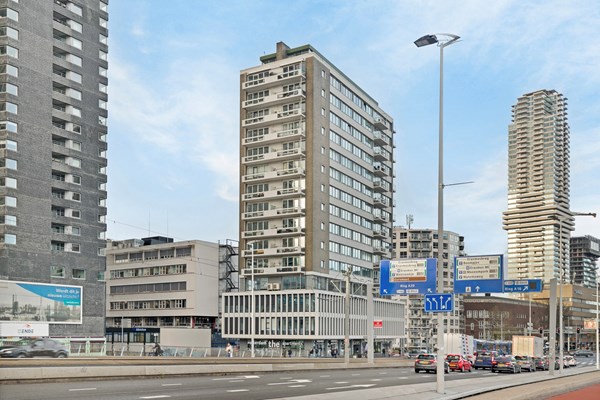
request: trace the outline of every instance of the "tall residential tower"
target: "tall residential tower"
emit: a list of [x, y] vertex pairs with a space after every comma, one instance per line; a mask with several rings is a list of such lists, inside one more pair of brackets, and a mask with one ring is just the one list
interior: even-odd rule
[[[19, 285], [3, 284], [0, 292], [2, 301], [6, 300], [7, 290], [13, 290], [11, 301], [11, 319], [18, 321], [33, 321], [49, 324], [49, 335], [104, 336], [105, 294], [104, 276], [105, 264], [107, 133], [107, 72], [108, 0], [55, 0], [33, 1], [0, 0], [0, 86], [2, 93], [0, 101], [0, 280], [26, 283]], [[61, 302], [51, 302], [62, 295]]]
[[569, 127], [567, 121], [567, 99], [561, 94], [553, 90], [539, 90], [520, 97], [512, 108], [512, 122], [509, 126], [508, 169], [508, 210], [504, 212], [503, 218], [504, 228], [508, 234], [508, 277], [512, 279], [542, 278], [545, 282], [560, 276], [560, 266], [563, 266], [566, 280], [568, 280], [569, 238], [575, 222], [569, 211]]

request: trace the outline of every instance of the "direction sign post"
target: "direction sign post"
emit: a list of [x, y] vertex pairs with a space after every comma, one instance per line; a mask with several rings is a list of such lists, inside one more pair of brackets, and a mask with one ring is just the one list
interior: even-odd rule
[[406, 295], [434, 293], [436, 284], [436, 271], [437, 259], [403, 259], [401, 260], [382, 260], [380, 263], [380, 295]]
[[425, 297], [424, 312], [453, 312], [453, 293], [435, 293], [433, 294], [426, 294]]
[[455, 257], [454, 293], [461, 294], [488, 293], [503, 293], [503, 255], [491, 255], [487, 256], [479, 256]]
[[522, 280], [505, 280], [503, 283], [503, 291], [511, 293], [516, 292], [522, 293], [533, 292], [541, 292], [543, 288], [543, 284], [541, 279], [526, 279]]

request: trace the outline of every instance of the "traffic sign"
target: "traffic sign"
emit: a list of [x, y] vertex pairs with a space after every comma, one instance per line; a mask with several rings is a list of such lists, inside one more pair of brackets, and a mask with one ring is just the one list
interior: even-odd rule
[[380, 295], [405, 295], [434, 293], [436, 285], [436, 270], [437, 260], [433, 258], [425, 259], [382, 260], [380, 263]]
[[381, 320], [374, 320], [373, 323], [373, 328], [383, 328], [383, 321]]
[[541, 292], [543, 287], [542, 279], [525, 279], [523, 280], [505, 280], [503, 285], [504, 289], [504, 292]]
[[425, 297], [424, 312], [453, 312], [453, 293], [435, 293], [433, 294], [426, 294]]
[[487, 255], [481, 256], [455, 257], [454, 265], [455, 269], [454, 278], [454, 293], [464, 294], [483, 293], [503, 293], [503, 255]]

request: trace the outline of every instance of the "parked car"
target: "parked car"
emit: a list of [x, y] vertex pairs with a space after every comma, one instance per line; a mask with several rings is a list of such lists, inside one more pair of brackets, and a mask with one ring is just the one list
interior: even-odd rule
[[[419, 373], [421, 371], [437, 373], [437, 354], [419, 354], [416, 359], [414, 365], [415, 373]], [[449, 374], [450, 369], [447, 361], [444, 360], [444, 372]]]
[[17, 342], [13, 345], [3, 346], [0, 350], [0, 357], [9, 358], [49, 357], [60, 358], [64, 358], [68, 357], [68, 350], [66, 346], [53, 339], [45, 338], [39, 339], [24, 339]]
[[569, 355], [565, 355], [567, 356], [564, 356], [565, 365], [568, 367], [573, 367], [577, 366], [577, 363], [574, 357]]
[[492, 365], [495, 360], [495, 356], [489, 353], [478, 353], [473, 364], [473, 368], [476, 370], [480, 368], [483, 369], [491, 369]]
[[533, 360], [536, 370], [542, 370], [544, 371], [549, 369], [549, 362], [548, 358], [544, 356], [545, 357], [534, 357]]
[[469, 359], [459, 354], [447, 354], [446, 360], [448, 364], [451, 371], [458, 371], [465, 372], [465, 371], [472, 372], [472, 365]]
[[536, 367], [532, 358], [532, 357], [528, 356], [524, 356], [516, 355], [515, 358], [517, 362], [521, 367], [522, 370], [525, 370], [530, 372], [534, 372], [536, 371]]
[[493, 361], [491, 369], [491, 373], [498, 372], [502, 372], [504, 371], [514, 373], [521, 373], [521, 367], [517, 361], [514, 356], [499, 356]]
[[592, 351], [588, 350], [578, 350], [571, 354], [575, 357], [593, 357], [594, 355], [594, 353]]

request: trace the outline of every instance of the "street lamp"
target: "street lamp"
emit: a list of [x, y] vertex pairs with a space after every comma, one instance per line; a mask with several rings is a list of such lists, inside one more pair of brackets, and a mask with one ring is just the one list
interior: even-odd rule
[[[437, 292], [442, 294], [444, 285], [443, 280], [443, 190], [444, 186], [443, 179], [443, 52], [444, 48], [458, 41], [460, 37], [453, 34], [440, 33], [426, 35], [418, 39], [414, 42], [417, 47], [421, 47], [433, 44], [437, 44], [440, 49], [440, 69], [439, 92], [439, 141], [438, 164], [438, 246], [437, 269]], [[443, 346], [444, 336], [443, 313], [438, 313], [437, 334], [437, 357], [438, 361], [437, 365], [436, 384], [437, 393], [444, 394], [444, 375]], [[438, 36], [445, 36], [441, 41]]]
[[255, 356], [255, 299], [254, 288], [255, 284], [254, 275], [254, 246], [255, 242], [249, 242], [248, 244], [250, 248], [251, 252], [251, 315], [250, 328], [251, 350], [251, 357], [254, 358]]
[[[563, 295], [564, 267], [562, 262], [563, 258], [562, 245], [562, 224], [570, 219], [567, 217], [558, 215], [553, 215], [548, 217], [549, 218], [558, 221], [559, 231], [559, 264], [560, 272], [559, 277], [560, 281], [559, 290], [559, 373], [562, 374], [564, 365], [564, 341], [563, 318]], [[578, 216], [589, 216], [596, 217], [596, 213], [590, 213], [570, 212], [568, 217]]]

